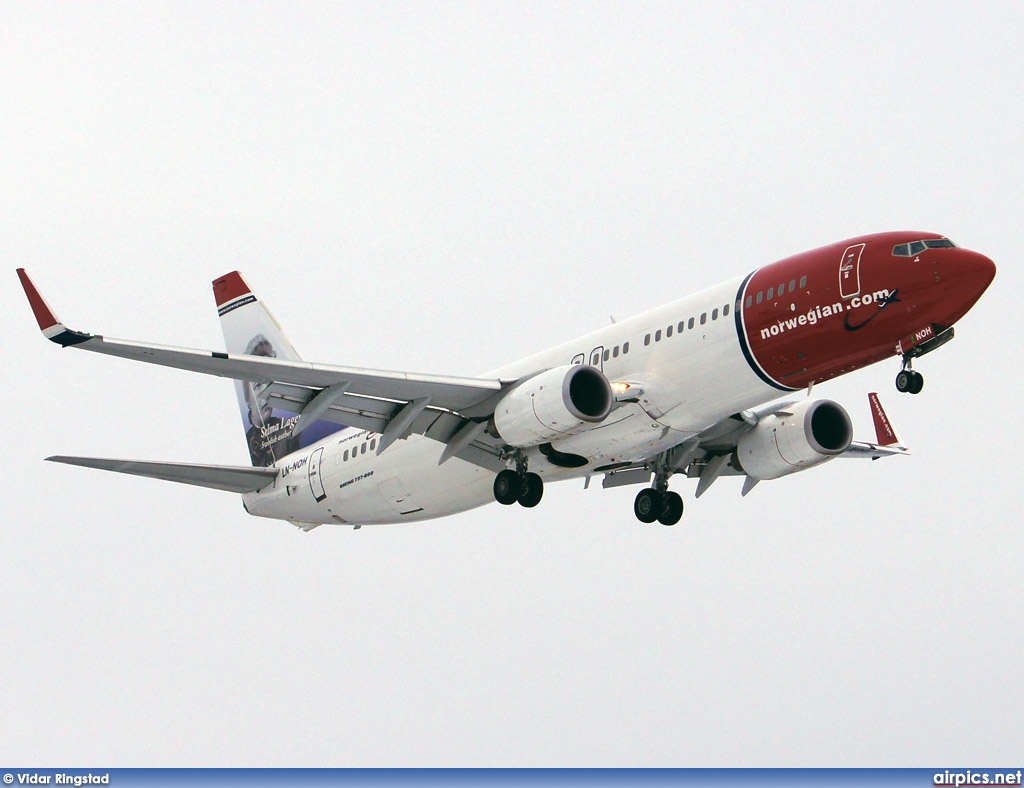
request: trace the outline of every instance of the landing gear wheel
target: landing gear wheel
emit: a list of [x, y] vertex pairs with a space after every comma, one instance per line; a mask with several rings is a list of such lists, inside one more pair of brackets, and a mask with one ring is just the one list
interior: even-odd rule
[[660, 524], [667, 526], [672, 526], [678, 523], [682, 516], [684, 508], [683, 500], [680, 495], [671, 491], [669, 491], [663, 494], [662, 508], [661, 512], [657, 519]]
[[534, 473], [527, 473], [523, 478], [521, 484], [521, 489], [518, 499], [518, 503], [525, 508], [531, 508], [537, 506], [543, 495], [543, 481], [540, 476]]
[[634, 505], [634, 513], [638, 520], [644, 523], [652, 523], [656, 521], [663, 510], [663, 497], [661, 493], [655, 489], [649, 488], [640, 491], [636, 497]]
[[910, 369], [904, 369], [896, 376], [896, 389], [902, 393], [918, 394], [923, 390], [924, 382], [923, 375]]
[[502, 505], [510, 505], [516, 503], [519, 498], [522, 487], [519, 476], [514, 470], [506, 469], [498, 473], [494, 481], [493, 490], [495, 500]]

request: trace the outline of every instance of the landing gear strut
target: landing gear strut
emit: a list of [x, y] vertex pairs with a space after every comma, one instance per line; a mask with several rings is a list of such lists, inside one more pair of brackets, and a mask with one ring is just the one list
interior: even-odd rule
[[531, 508], [537, 506], [543, 495], [543, 480], [538, 474], [527, 472], [527, 458], [521, 454], [516, 454], [516, 469], [505, 469], [498, 473], [494, 481], [493, 489], [495, 500], [499, 503], [505, 505], [511, 505], [517, 502], [525, 508]]
[[640, 491], [636, 497], [634, 504], [634, 513], [638, 520], [644, 523], [652, 523], [656, 521], [667, 526], [676, 525], [680, 520], [684, 510], [683, 500], [679, 494], [668, 490], [668, 480], [672, 472], [667, 462], [659, 462], [655, 472], [654, 486]]
[[[896, 387], [898, 391], [913, 394], [917, 394], [922, 391], [924, 384], [923, 376], [913, 371], [912, 366], [913, 359], [934, 351], [954, 338], [954, 327], [943, 327], [932, 323], [931, 330], [934, 336], [907, 350], [902, 356], [902, 369], [896, 378]], [[927, 334], [923, 330], [921, 334]]]
[[924, 379], [922, 375], [912, 369], [912, 357], [904, 355], [903, 360], [903, 368], [900, 373], [896, 376], [895, 383], [896, 389], [902, 393], [918, 394], [922, 391], [924, 384]]

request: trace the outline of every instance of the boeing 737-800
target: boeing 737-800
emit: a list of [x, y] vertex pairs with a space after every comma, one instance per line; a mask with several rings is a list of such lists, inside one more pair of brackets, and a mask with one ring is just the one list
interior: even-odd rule
[[643, 483], [633, 506], [638, 520], [674, 525], [683, 513], [682, 497], [667, 487], [676, 474], [697, 479], [697, 497], [722, 475], [742, 475], [744, 496], [756, 483], [802, 471], [839, 456], [878, 458], [905, 453], [875, 395], [869, 395], [877, 441], [853, 441], [851, 418], [839, 404], [826, 399], [777, 399], [890, 357], [902, 359], [896, 389], [913, 394], [922, 391], [923, 379], [911, 362], [953, 338], [953, 326], [976, 303], [996, 275], [993, 261], [934, 233], [896, 232], [860, 237], [793, 256], [476, 377], [454, 377], [303, 363], [276, 321], [237, 271], [212, 282], [228, 353], [156, 346], [73, 331], [60, 322], [22, 268], [17, 271], [43, 335], [59, 345], [234, 379], [252, 466], [222, 466], [56, 456], [49, 460], [237, 492], [249, 514], [286, 520], [306, 530], [325, 523], [360, 525], [424, 520], [453, 514], [492, 502], [537, 506], [547, 482], [601, 475], [605, 487]]

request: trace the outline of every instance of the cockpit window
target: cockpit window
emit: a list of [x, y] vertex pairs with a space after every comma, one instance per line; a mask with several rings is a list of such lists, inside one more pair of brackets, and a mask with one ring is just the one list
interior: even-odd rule
[[957, 248], [953, 242], [946, 238], [940, 239], [929, 239], [900, 244], [894, 247], [892, 252], [893, 256], [907, 257], [911, 257], [919, 254], [926, 249], [945, 248]]

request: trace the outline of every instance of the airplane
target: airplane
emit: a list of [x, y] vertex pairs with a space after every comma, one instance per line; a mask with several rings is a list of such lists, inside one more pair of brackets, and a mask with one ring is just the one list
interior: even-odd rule
[[[236, 270], [212, 282], [227, 352], [150, 345], [71, 330], [56, 317], [23, 268], [17, 271], [43, 336], [62, 346], [233, 379], [250, 454], [251, 467], [54, 456], [47, 460], [236, 492], [251, 515], [285, 520], [306, 531], [323, 524], [366, 525], [411, 522], [447, 516], [493, 502], [530, 508], [540, 504], [546, 482], [602, 476], [604, 488], [643, 484], [634, 501], [634, 516], [643, 523], [677, 524], [683, 513], [683, 497], [667, 488], [674, 475], [696, 479], [698, 498], [721, 476], [744, 476], [743, 496], [761, 481], [778, 479], [840, 457], [877, 458], [907, 454], [875, 393], [868, 395], [877, 440], [855, 442], [849, 413], [835, 401], [809, 398], [815, 385], [894, 356], [902, 359], [895, 388], [908, 394], [919, 394], [925, 381], [912, 362], [952, 340], [954, 324], [970, 310], [995, 278], [994, 261], [932, 232], [893, 232], [861, 236], [795, 255], [473, 378], [304, 363], [268, 309]], [[807, 396], [777, 401], [806, 388]]]

